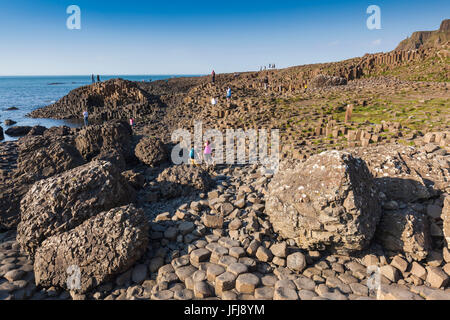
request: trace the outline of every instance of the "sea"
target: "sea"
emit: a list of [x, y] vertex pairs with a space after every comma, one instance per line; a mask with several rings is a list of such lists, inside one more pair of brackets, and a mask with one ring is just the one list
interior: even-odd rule
[[[11, 119], [17, 123], [12, 126], [31, 126], [40, 125], [48, 128], [54, 126], [66, 125], [70, 127], [77, 127], [81, 125], [79, 122], [73, 122], [65, 120], [43, 119], [36, 119], [25, 116], [35, 109], [43, 107], [53, 103], [69, 93], [72, 90], [92, 83], [90, 74], [85, 76], [0, 76], [0, 125], [5, 132], [8, 127], [4, 123], [6, 119]], [[103, 81], [115, 78], [120, 78], [135, 81], [148, 81], [163, 80], [176, 77], [182, 77], [179, 75], [101, 75], [99, 80]], [[18, 138], [5, 135], [5, 139], [0, 142], [15, 140]], [[197, 76], [201, 75], [181, 75], [186, 77]], [[17, 110], [6, 110], [13, 107], [17, 108]]]

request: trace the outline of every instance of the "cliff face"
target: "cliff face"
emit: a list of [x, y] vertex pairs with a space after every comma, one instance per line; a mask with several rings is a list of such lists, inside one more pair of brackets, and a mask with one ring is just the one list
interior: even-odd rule
[[447, 20], [442, 21], [441, 25], [439, 29], [435, 31], [421, 31], [415, 32], [408, 38], [404, 40], [397, 46], [396, 51], [404, 51], [413, 50], [421, 48], [427, 48], [438, 47], [442, 45], [447, 44], [450, 40], [450, 19], [445, 19]]

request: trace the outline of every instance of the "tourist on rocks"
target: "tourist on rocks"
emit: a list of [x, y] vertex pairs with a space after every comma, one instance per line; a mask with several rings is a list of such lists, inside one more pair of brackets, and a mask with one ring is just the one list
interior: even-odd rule
[[93, 75], [92, 73], [91, 77], [92, 83], [95, 83], [94, 73]]
[[231, 89], [229, 86], [226, 92], [226, 95], [227, 101], [230, 101], [231, 97]]
[[87, 126], [88, 126], [88, 112], [86, 109], [83, 113], [84, 125]]
[[213, 107], [215, 107], [217, 103], [217, 99], [214, 97], [211, 99], [211, 103]]
[[132, 129], [135, 124], [134, 118], [130, 118], [129, 123], [130, 121], [130, 127], [131, 125]]
[[190, 164], [192, 165], [196, 165], [195, 158], [195, 149], [193, 146], [190, 151], [189, 157], [190, 159]]
[[267, 74], [264, 79], [264, 90], [267, 90], [268, 88], [269, 80]]
[[211, 144], [209, 140], [208, 139], [205, 143], [204, 153], [203, 151], [203, 153], [205, 162], [208, 167], [211, 163], [212, 165], [212, 159], [211, 152], [212, 154]]
[[215, 81], [215, 71], [213, 70], [211, 74], [212, 78], [212, 82], [214, 85]]
[[100, 78], [98, 74], [97, 77], [97, 82], [100, 82]]

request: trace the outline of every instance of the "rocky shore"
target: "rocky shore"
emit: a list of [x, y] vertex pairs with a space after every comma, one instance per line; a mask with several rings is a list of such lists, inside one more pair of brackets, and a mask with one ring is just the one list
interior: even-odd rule
[[[332, 64], [322, 64], [267, 71], [217, 75], [215, 85], [206, 77], [173, 79], [144, 83], [116, 79], [79, 88], [50, 106], [34, 111], [31, 116], [63, 119], [77, 118], [86, 107], [93, 120], [88, 127], [19, 128], [21, 139], [0, 144], [0, 300], [149, 300], [193, 300], [197, 299], [250, 300], [450, 300], [450, 107], [448, 99], [449, 82], [436, 80], [418, 81], [386, 74], [416, 65], [425, 66], [430, 57], [441, 56], [446, 47], [435, 47], [373, 55]], [[171, 133], [180, 127], [193, 132], [194, 120], [202, 120], [204, 129], [280, 129], [281, 159], [279, 171], [271, 175], [262, 171], [258, 164], [176, 165], [171, 162]], [[223, 97], [227, 87], [232, 88], [232, 99], [228, 103]], [[219, 105], [211, 106], [210, 97], [219, 97]], [[138, 124], [132, 128], [127, 121], [133, 116]]]

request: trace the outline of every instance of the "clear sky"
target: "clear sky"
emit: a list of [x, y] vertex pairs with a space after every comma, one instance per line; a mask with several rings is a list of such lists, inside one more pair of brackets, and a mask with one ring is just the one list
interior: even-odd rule
[[[275, 63], [277, 68], [311, 63], [335, 61], [380, 51], [389, 51], [415, 30], [436, 30], [443, 19], [450, 18], [450, 0], [373, 1], [267, 0], [187, 1], [171, 0], [165, 1], [105, 0], [0, 0], [0, 75], [66, 75], [105, 74], [199, 74], [210, 73], [213, 67], [217, 73], [252, 70], [258, 70], [260, 66]], [[381, 30], [370, 30], [366, 27], [367, 7], [372, 4], [381, 7]], [[69, 30], [66, 26], [67, 15], [66, 8], [70, 5], [78, 5], [81, 10], [81, 30]]]

